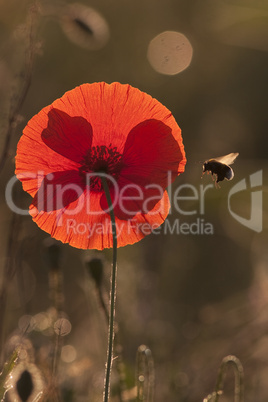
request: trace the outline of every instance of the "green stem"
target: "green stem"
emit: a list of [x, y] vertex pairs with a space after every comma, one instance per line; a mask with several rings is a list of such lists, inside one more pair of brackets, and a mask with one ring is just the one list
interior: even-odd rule
[[101, 175], [101, 179], [103, 188], [105, 193], [108, 205], [111, 219], [111, 223], [113, 240], [113, 259], [111, 275], [111, 279], [110, 302], [110, 314], [109, 318], [108, 339], [106, 370], [104, 387], [103, 402], [108, 402], [109, 398], [110, 386], [110, 380], [112, 364], [113, 356], [114, 325], [115, 310], [116, 290], [117, 259], [117, 242], [116, 225], [114, 212], [111, 198], [109, 189], [105, 175]]

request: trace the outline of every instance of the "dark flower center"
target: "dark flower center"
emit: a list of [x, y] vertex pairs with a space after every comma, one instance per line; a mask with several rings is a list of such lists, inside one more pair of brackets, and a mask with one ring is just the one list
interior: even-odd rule
[[122, 155], [117, 151], [117, 147], [112, 147], [110, 143], [109, 147], [105, 146], [101, 146], [91, 147], [81, 163], [81, 166], [79, 170], [80, 174], [85, 178], [87, 183], [90, 183], [90, 190], [100, 191], [102, 188], [101, 179], [97, 174], [105, 173], [105, 174], [113, 177], [113, 179], [117, 180], [119, 173], [121, 169], [122, 159]]

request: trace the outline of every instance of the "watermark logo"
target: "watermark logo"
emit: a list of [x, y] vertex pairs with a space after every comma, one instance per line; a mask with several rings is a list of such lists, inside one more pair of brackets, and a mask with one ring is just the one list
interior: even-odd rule
[[262, 186], [263, 182], [263, 174], [262, 170], [261, 170], [254, 173], [249, 176], [251, 193], [251, 199], [250, 214], [250, 218], [248, 219], [239, 215], [233, 211], [232, 211], [230, 203], [231, 197], [239, 192], [247, 190], [247, 186], [245, 178], [243, 179], [233, 186], [229, 193], [228, 198], [228, 208], [230, 213], [238, 222], [252, 230], [258, 233], [262, 232], [262, 212], [263, 214], [262, 208], [263, 204], [262, 199], [262, 190], [256, 189], [256, 187]]
[[[63, 226], [63, 215], [65, 219], [67, 233], [91, 236], [95, 233], [106, 233], [110, 227], [109, 218], [105, 224], [103, 215], [110, 213], [108, 208], [103, 205], [95, 210], [90, 191], [92, 181], [99, 180], [100, 174], [88, 174], [86, 184], [82, 187], [74, 183], [59, 183], [57, 173], [46, 175], [41, 171], [34, 173], [25, 172], [23, 177], [29, 180], [33, 180], [39, 189], [34, 199], [34, 206], [31, 210], [31, 214], [55, 213], [57, 226]], [[162, 233], [190, 235], [210, 235], [214, 234], [213, 224], [205, 220], [205, 205], [209, 191], [215, 191], [213, 184], [195, 186], [191, 184], [181, 184], [176, 189], [172, 188], [171, 172], [168, 172], [166, 186], [170, 202], [169, 217], [174, 212], [181, 218], [174, 221], [167, 219], [161, 227]], [[126, 219], [118, 217], [129, 222], [130, 230], [134, 230], [131, 225], [137, 225], [136, 232], [152, 232], [157, 234], [160, 229], [156, 226], [143, 223], [141, 228], [139, 222], [135, 222], [135, 214], [140, 213], [152, 215], [162, 213], [167, 210], [166, 199], [163, 195], [165, 191], [161, 185], [152, 184], [142, 187], [135, 184], [128, 184], [120, 189], [114, 178], [102, 173], [112, 185], [113, 197], [113, 205], [122, 213], [126, 215]], [[261, 169], [249, 176], [249, 187], [243, 178], [230, 189], [227, 202], [229, 211], [232, 217], [242, 225], [258, 233], [262, 231], [263, 209], [262, 191], [263, 173]], [[250, 189], [250, 218], [245, 218], [231, 209], [231, 199], [236, 194], [245, 192], [247, 196]], [[18, 208], [13, 197], [13, 189], [18, 180], [14, 175], [7, 184], [5, 194], [7, 204], [12, 211], [21, 215], [28, 215], [28, 209]], [[83, 210], [84, 215], [91, 215], [90, 219], [86, 219], [87, 222], [81, 222], [78, 215]], [[123, 228], [118, 227], [116, 231], [120, 232]], [[197, 219], [191, 221], [192, 217]]]

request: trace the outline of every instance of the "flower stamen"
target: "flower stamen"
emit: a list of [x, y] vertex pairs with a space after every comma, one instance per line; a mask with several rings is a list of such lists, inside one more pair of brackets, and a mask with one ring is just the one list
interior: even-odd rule
[[[98, 173], [104, 173], [111, 176], [116, 180], [117, 179], [121, 169], [122, 159], [122, 155], [117, 151], [117, 147], [112, 147], [110, 143], [109, 147], [103, 145], [101, 146], [97, 145], [90, 148], [81, 163], [79, 171], [83, 178], [86, 178], [87, 174]], [[93, 175], [90, 179], [90, 189], [94, 191], [102, 191], [102, 184], [100, 179], [97, 175]]]

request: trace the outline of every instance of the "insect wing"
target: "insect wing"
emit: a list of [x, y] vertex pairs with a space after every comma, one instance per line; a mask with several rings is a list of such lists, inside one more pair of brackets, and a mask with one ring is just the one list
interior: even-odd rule
[[229, 165], [233, 163], [234, 163], [235, 160], [239, 154], [240, 153], [229, 153], [231, 154], [227, 154], [227, 155], [215, 158], [214, 159], [214, 160], [224, 164]]

